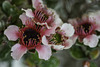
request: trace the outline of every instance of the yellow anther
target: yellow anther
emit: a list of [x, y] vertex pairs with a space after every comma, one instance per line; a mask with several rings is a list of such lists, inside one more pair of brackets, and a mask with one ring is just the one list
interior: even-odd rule
[[91, 26], [89, 26], [89, 29], [91, 29]]
[[26, 35], [23, 37], [28, 37]]
[[27, 27], [29, 26], [24, 26]]
[[28, 43], [28, 41], [25, 42]]
[[80, 27], [83, 28], [83, 26]]
[[88, 32], [86, 29], [86, 34]]

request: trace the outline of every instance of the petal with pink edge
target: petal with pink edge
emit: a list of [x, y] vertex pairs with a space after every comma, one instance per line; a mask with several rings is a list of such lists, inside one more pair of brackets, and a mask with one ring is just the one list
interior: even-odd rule
[[74, 30], [75, 31], [73, 26], [70, 24], [64, 23], [61, 27], [61, 31], [62, 29], [65, 33], [67, 37], [68, 36], [70, 37], [74, 34]]
[[100, 32], [100, 25], [97, 25], [96, 30]]
[[86, 14], [85, 13], [82, 17], [82, 20], [85, 21], [89, 20], [89, 16]]
[[58, 14], [54, 13], [55, 17], [55, 21], [54, 21], [57, 26], [61, 26], [63, 23]]
[[22, 21], [23, 25], [26, 25], [27, 20], [31, 19], [27, 16], [26, 15], [25, 13], [22, 14], [18, 17], [22, 20], [20, 21]]
[[50, 36], [50, 34], [54, 34], [55, 32], [56, 26], [52, 27], [51, 28], [46, 30], [44, 33], [45, 36]]
[[48, 12], [52, 12], [54, 16], [54, 23], [57, 25], [55, 26], [60, 26], [64, 23], [63, 22], [60, 18], [56, 11], [52, 9], [48, 8]]
[[38, 25], [44, 25], [48, 28], [46, 29], [50, 29], [52, 27], [49, 27], [47, 23], [43, 23], [37, 22]]
[[76, 35], [74, 35], [68, 39], [72, 40], [72, 43], [75, 44], [75, 43], [78, 38], [78, 36]]
[[93, 35], [90, 35], [84, 38], [83, 41], [85, 45], [87, 45], [92, 48], [97, 46], [98, 42], [99, 41], [98, 36], [94, 35], [96, 34], [91, 34]]
[[39, 55], [40, 60], [41, 59], [48, 60], [52, 54], [51, 53], [51, 48], [49, 46], [45, 45], [40, 45], [42, 46], [38, 46], [36, 49]]
[[41, 0], [32, 0], [33, 8], [38, 8], [38, 6], [40, 6], [44, 7], [43, 1]]
[[73, 42], [71, 39], [70, 39], [66, 40], [66, 41], [64, 45], [65, 46], [64, 49], [68, 49], [71, 48], [74, 43]]
[[74, 26], [77, 26], [78, 24], [77, 19], [69, 19], [68, 22]]
[[89, 12], [89, 17], [90, 17], [92, 21], [94, 21], [95, 26], [96, 24], [96, 30], [99, 31], [100, 31], [100, 11], [95, 12], [93, 13], [94, 12], [90, 13]]
[[74, 45], [78, 37], [77, 35], [74, 35], [67, 40], [66, 41], [64, 45], [66, 47], [63, 49], [68, 49], [72, 47], [72, 45]]
[[14, 58], [12, 59], [18, 60], [27, 52], [27, 48], [26, 47], [21, 45], [17, 43], [17, 44], [14, 45], [11, 50], [12, 51], [11, 56]]
[[26, 12], [26, 16], [31, 17], [29, 18], [34, 18], [34, 15], [31, 9], [26, 9], [28, 10], [22, 9], [23, 10]]
[[10, 40], [15, 41], [19, 38], [17, 34], [18, 34], [19, 28], [18, 27], [14, 25], [10, 25], [4, 32], [4, 33], [7, 37], [9, 41]]

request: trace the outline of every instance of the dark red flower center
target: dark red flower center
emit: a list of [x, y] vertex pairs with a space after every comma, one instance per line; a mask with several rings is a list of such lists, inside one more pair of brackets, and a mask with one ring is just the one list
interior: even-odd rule
[[89, 33], [91, 29], [92, 25], [88, 23], [86, 23], [80, 26], [84, 27], [83, 28], [85, 33]]
[[80, 25], [76, 28], [76, 32], [74, 32], [80, 36], [86, 36], [92, 34], [94, 30], [94, 25], [88, 22], [85, 23], [81, 24], [78, 24]]
[[33, 43], [37, 44], [40, 40], [39, 41], [40, 34], [41, 33], [39, 33], [33, 29], [26, 29], [23, 34], [24, 39], [23, 40], [26, 45], [30, 44], [29, 43], [30, 40], [33, 45], [35, 44]]

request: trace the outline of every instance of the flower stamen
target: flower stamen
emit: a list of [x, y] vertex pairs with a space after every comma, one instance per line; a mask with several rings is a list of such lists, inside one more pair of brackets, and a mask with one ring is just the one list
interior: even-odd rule
[[38, 21], [42, 23], [46, 22], [46, 21], [48, 18], [49, 17], [45, 14], [46, 13], [40, 10], [35, 10], [34, 14]]
[[81, 36], [86, 36], [92, 34], [94, 30], [93, 27], [94, 29], [94, 25], [88, 22], [86, 22], [81, 24], [77, 27], [76, 28], [76, 32], [75, 33]]

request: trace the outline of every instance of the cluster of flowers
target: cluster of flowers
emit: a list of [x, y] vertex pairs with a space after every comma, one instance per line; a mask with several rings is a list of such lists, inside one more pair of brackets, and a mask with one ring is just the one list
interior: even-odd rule
[[22, 9], [22, 10], [26, 11], [22, 14], [21, 14], [19, 18], [20, 18], [23, 24], [23, 26], [24, 27], [20, 28], [15, 25], [10, 25], [4, 32], [5, 35], [7, 36], [8, 40], [16, 41], [18, 38], [19, 43], [15, 44], [12, 48], [11, 51], [12, 51], [11, 55], [14, 59], [18, 60], [28, 51], [34, 51], [36, 50], [38, 52], [40, 60], [41, 59], [48, 60], [52, 54], [52, 52], [51, 48], [57, 50], [69, 49], [74, 43], [75, 45], [76, 40], [79, 39], [79, 42], [83, 42], [85, 46], [86, 45], [92, 48], [97, 46], [99, 39], [100, 38], [96, 35], [95, 30], [100, 31], [100, 24], [99, 20], [100, 16], [100, 12], [99, 11], [95, 13], [91, 13], [82, 17], [82, 19], [77, 18], [68, 20], [69, 23], [63, 23], [61, 19], [60, 19], [58, 14], [52, 9], [46, 7], [41, 0], [32, 0], [33, 6], [34, 9], [35, 7], [35, 10], [27, 9], [28, 10]]

